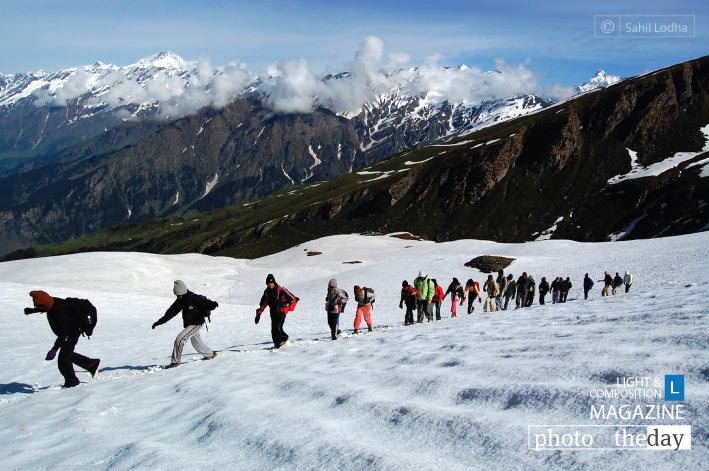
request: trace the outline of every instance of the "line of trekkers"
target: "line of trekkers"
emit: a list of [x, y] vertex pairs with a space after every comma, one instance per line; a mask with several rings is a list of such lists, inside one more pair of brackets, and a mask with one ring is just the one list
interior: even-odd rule
[[[406, 306], [404, 324], [408, 326], [415, 323], [422, 323], [425, 317], [428, 322], [441, 319], [441, 306], [446, 297], [451, 296], [451, 317], [458, 317], [458, 306], [463, 307], [467, 298], [467, 314], [471, 314], [475, 311], [474, 301], [483, 302], [481, 290], [478, 282], [468, 279], [464, 287], [455, 276], [445, 292], [435, 279], [430, 279], [422, 269], [411, 286], [407, 280], [403, 280], [399, 305], [400, 309]], [[537, 289], [539, 293], [539, 303], [544, 306], [546, 296], [551, 292], [552, 304], [565, 303], [572, 286], [570, 278], [556, 277], [551, 284], [543, 276], [538, 287], [533, 277], [525, 272], [515, 281], [512, 273], [505, 276], [503, 270], [499, 270], [497, 278], [490, 274], [482, 287], [482, 292], [486, 293], [483, 311], [490, 312], [509, 309], [510, 300], [514, 300], [516, 309], [528, 307], [533, 304]], [[607, 271], [602, 281], [604, 285], [601, 296], [607, 296], [610, 288], [614, 296], [622, 285], [626, 285], [626, 294], [635, 279], [627, 270], [623, 279], [618, 273], [612, 278]], [[588, 300], [588, 295], [594, 284], [587, 273], [583, 281], [584, 298]], [[414, 310], [417, 314], [414, 321]]]
[[[537, 288], [535, 280], [525, 272], [515, 281], [512, 274], [505, 276], [501, 269], [496, 279], [489, 274], [481, 292], [480, 285], [469, 278], [464, 287], [455, 277], [445, 292], [435, 279], [430, 279], [422, 269], [412, 285], [403, 280], [399, 305], [400, 309], [406, 307], [404, 325], [441, 320], [441, 306], [450, 293], [451, 305], [451, 317], [458, 317], [458, 306], [462, 307], [467, 299], [467, 313], [472, 314], [475, 309], [474, 302], [482, 303], [482, 292], [486, 293], [484, 311], [507, 310], [511, 299], [515, 299], [516, 309], [532, 306]], [[72, 298], [56, 298], [43, 291], [30, 291], [35, 308], [25, 308], [25, 315], [45, 311], [51, 329], [57, 337], [45, 360], [53, 360], [58, 352], [58, 368], [65, 380], [64, 389], [81, 384], [75, 373], [73, 364], [87, 370], [95, 379], [101, 360], [86, 357], [74, 351], [80, 336], [92, 334], [97, 320], [96, 308], [87, 300]], [[189, 339], [195, 350], [208, 360], [216, 358], [217, 353], [202, 340], [199, 333], [206, 320], [210, 320], [211, 311], [219, 307], [218, 303], [189, 290], [183, 281], [175, 280], [173, 287], [174, 301], [162, 317], [152, 324], [153, 329], [169, 321], [181, 312], [184, 329], [176, 336], [169, 368], [180, 366], [184, 343]], [[268, 306], [271, 319], [271, 332], [274, 349], [278, 349], [290, 341], [283, 328], [287, 314], [295, 309], [299, 299], [287, 289], [277, 284], [274, 276], [270, 273], [266, 279], [266, 287], [256, 310], [255, 324], [259, 323], [262, 314]], [[339, 320], [349, 299], [348, 293], [337, 285], [337, 279], [329, 280], [325, 301], [325, 307], [332, 340], [336, 340], [341, 333]], [[373, 331], [372, 310], [376, 298], [373, 288], [354, 286], [354, 294], [357, 305], [352, 334], [359, 334], [362, 319], [366, 323], [368, 333]], [[552, 303], [564, 303], [572, 286], [570, 278], [556, 277], [550, 285], [544, 276], [539, 286], [539, 304], [545, 304], [545, 295], [552, 292]], [[615, 295], [620, 287], [624, 285], [626, 294], [633, 283], [633, 276], [626, 271], [623, 279], [617, 272], [615, 278], [605, 271], [602, 296]], [[586, 273], [583, 283], [585, 300], [594, 283]], [[414, 309], [418, 313], [414, 320]]]

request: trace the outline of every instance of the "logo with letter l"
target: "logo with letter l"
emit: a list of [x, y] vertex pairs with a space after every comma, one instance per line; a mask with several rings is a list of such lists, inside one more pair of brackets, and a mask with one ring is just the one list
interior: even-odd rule
[[684, 375], [665, 375], [665, 401], [684, 401], [684, 394], [685, 390]]

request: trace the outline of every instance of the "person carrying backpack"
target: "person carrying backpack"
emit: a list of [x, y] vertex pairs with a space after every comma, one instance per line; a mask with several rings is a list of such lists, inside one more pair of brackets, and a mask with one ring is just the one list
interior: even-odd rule
[[484, 312], [495, 312], [495, 299], [499, 291], [499, 285], [497, 285], [495, 280], [492, 275], [488, 275], [488, 278], [483, 287], [483, 291], [487, 292], [487, 296], [484, 305]]
[[584, 293], [584, 299], [587, 300], [588, 298], [588, 294], [592, 288], [594, 284], [593, 280], [589, 277], [588, 273], [586, 273], [583, 281]]
[[417, 307], [417, 323], [422, 323], [425, 315], [426, 319], [430, 322], [433, 320], [432, 316], [431, 301], [433, 298], [435, 289], [432, 281], [428, 277], [423, 270], [419, 270], [419, 276], [414, 281], [414, 286], [419, 293], [419, 297]]
[[434, 285], [434, 295], [432, 299], [432, 303], [435, 310], [435, 320], [441, 320], [441, 307], [442, 301], [445, 296], [445, 294], [442, 287], [438, 284], [436, 279], [433, 279], [432, 281]]
[[218, 308], [218, 303], [188, 290], [186, 284], [181, 280], [175, 280], [173, 287], [173, 292], [177, 299], [172, 304], [161, 318], [152, 324], [152, 329], [167, 322], [173, 318], [182, 311], [184, 329], [176, 336], [170, 364], [166, 368], [180, 367], [184, 344], [189, 338], [194, 349], [206, 359], [214, 359], [218, 355], [201, 338], [199, 332], [205, 322], [205, 318], [210, 316], [212, 310]]
[[413, 312], [416, 307], [419, 294], [415, 288], [409, 284], [407, 280], [403, 280], [402, 285], [401, 296], [399, 306], [402, 310], [405, 302], [406, 306], [405, 321], [405, 327], [414, 324]]
[[623, 280], [620, 276], [618, 272], [616, 272], [616, 274], [613, 280], [612, 294], [615, 295], [617, 294], [617, 289], [622, 286], [624, 282]]
[[358, 334], [360, 325], [363, 317], [368, 327], [368, 332], [372, 332], [372, 323], [371, 316], [372, 304], [375, 300], [375, 296], [374, 291], [370, 288], [362, 288], [356, 285], [354, 287], [355, 300], [357, 301], [358, 305], [354, 322], [354, 329], [353, 334]]
[[539, 301], [540, 305], [544, 305], [545, 303], [545, 298], [546, 294], [550, 291], [550, 286], [545, 277], [542, 277], [542, 281], [539, 285]]
[[475, 308], [473, 303], [476, 298], [479, 300], [479, 303], [482, 303], [482, 298], [478, 283], [473, 281], [472, 279], [467, 280], [464, 292], [464, 296], [468, 298], [468, 305], [467, 312], [469, 316], [474, 313]]
[[568, 278], [563, 282], [562, 288], [563, 287], [561, 295], [561, 301], [562, 303], [566, 303], [568, 295], [572, 287], [572, 283], [569, 276]]
[[462, 306], [465, 298], [465, 294], [463, 288], [458, 279], [454, 277], [442, 299], [443, 301], [450, 292], [451, 296], [451, 317], [457, 317], [457, 310], [458, 302]]
[[502, 269], [498, 271], [498, 276], [496, 279], [496, 281], [499, 286], [499, 293], [495, 300], [496, 306], [496, 310], [498, 311], [502, 310], [503, 306], [503, 296], [507, 286], [507, 279], [504, 275], [504, 271]]
[[516, 283], [517, 285], [516, 309], [522, 308], [526, 307], [528, 294], [530, 285], [530, 280], [528, 277], [526, 272], [524, 272], [518, 279]]
[[512, 274], [509, 274], [507, 278], [507, 284], [504, 295], [505, 299], [504, 310], [507, 310], [509, 305], [509, 300], [515, 298], [517, 289], [517, 285]]
[[82, 333], [81, 328], [82, 321], [80, 318], [82, 314], [73, 306], [72, 301], [77, 298], [63, 298], [52, 297], [44, 291], [36, 290], [29, 293], [33, 300], [34, 308], [26, 308], [24, 311], [26, 315], [36, 312], [45, 312], [51, 329], [57, 337], [52, 347], [46, 355], [45, 360], [50, 361], [54, 359], [58, 352], [57, 366], [65, 381], [62, 388], [70, 388], [79, 385], [80, 381], [76, 375], [73, 365], [77, 365], [90, 373], [93, 379], [97, 376], [100, 359], [92, 359], [75, 352], [74, 350]]
[[634, 276], [627, 271], [626, 271], [624, 276], [625, 292], [627, 294], [629, 290], [634, 281]]
[[604, 287], [602, 290], [602, 297], [605, 296], [609, 296], [609, 291], [613, 284], [613, 277], [606, 271], [605, 271], [603, 280], [598, 280], [604, 282]]
[[332, 340], [337, 340], [338, 331], [337, 327], [340, 313], [343, 311], [348, 299], [348, 295], [344, 290], [337, 288], [337, 280], [333, 278], [328, 282], [328, 289], [325, 300], [326, 304], [325, 306], [328, 318], [328, 324], [330, 328]]
[[261, 314], [268, 306], [271, 319], [271, 332], [274, 349], [278, 349], [288, 342], [289, 337], [283, 328], [287, 313], [292, 311], [299, 299], [292, 294], [289, 290], [277, 284], [274, 275], [268, 274], [266, 278], [266, 288], [259, 303], [260, 307], [256, 311], [255, 324], [259, 323]]

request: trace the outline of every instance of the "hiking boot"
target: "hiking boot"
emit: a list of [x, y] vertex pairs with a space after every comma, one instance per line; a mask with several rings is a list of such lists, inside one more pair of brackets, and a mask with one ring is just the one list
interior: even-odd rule
[[337, 336], [336, 335], [332, 335], [331, 339], [333, 340], [337, 340]]
[[454, 318], [452, 317], [457, 317], [457, 314], [454, 313], [449, 317]]
[[171, 363], [165, 367], [166, 369], [175, 368], [180, 366], [180, 363]]
[[91, 375], [92, 379], [94, 379], [97, 377], [100, 361], [100, 359], [94, 359], [88, 369], [88, 370]]
[[337, 331], [337, 335], [340, 335], [341, 333], [341, 331], [338, 327]]
[[372, 326], [368, 326], [368, 332], [372, 332], [373, 330]]
[[66, 389], [78, 386], [80, 383], [77, 379], [77, 382], [65, 382], [65, 383], [62, 387], [62, 389]]
[[359, 330], [358, 329], [354, 329], [352, 336], [353, 335], [357, 335], [359, 334]]
[[208, 359], [211, 360], [217, 357], [217, 353], [213, 351], [212, 355], [204, 359]]

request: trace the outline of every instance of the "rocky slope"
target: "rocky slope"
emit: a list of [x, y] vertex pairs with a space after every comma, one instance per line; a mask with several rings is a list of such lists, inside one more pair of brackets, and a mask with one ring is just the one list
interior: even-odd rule
[[64, 246], [38, 249], [28, 255], [80, 250], [142, 250], [167, 253], [190, 251], [223, 255], [258, 256], [314, 238], [335, 233], [409, 231], [437, 241], [467, 238], [514, 242], [553, 237], [589, 241], [655, 237], [707, 230], [709, 191], [709, 125], [709, 56], [621, 82], [602, 91], [589, 93], [530, 115], [479, 130], [451, 143], [408, 151], [330, 182], [284, 191], [251, 204], [236, 206], [201, 215], [198, 221], [187, 218], [156, 220], [145, 226], [122, 225]]
[[[123, 68], [99, 63], [75, 70], [0, 77], [0, 161], [6, 177], [0, 179], [0, 253], [31, 245], [56, 242], [85, 235], [113, 224], [144, 221], [161, 216], [193, 214], [260, 197], [289, 186], [329, 179], [376, 162], [402, 150], [449, 140], [471, 131], [542, 109], [551, 103], [533, 95], [488, 98], [475, 103], [441, 100], [439, 91], [413, 91], [402, 84], [364, 101], [360, 109], [340, 114], [318, 105], [309, 113], [274, 113], [265, 79], [250, 75], [237, 67], [202, 72], [173, 54], [160, 54]], [[415, 69], [402, 72], [405, 85], [415, 82], [421, 73]], [[443, 77], [466, 72], [463, 68], [439, 70]], [[324, 80], [348, 80], [347, 73]], [[163, 86], [169, 88], [162, 100], [157, 98]], [[165, 119], [188, 112], [187, 117]]]

